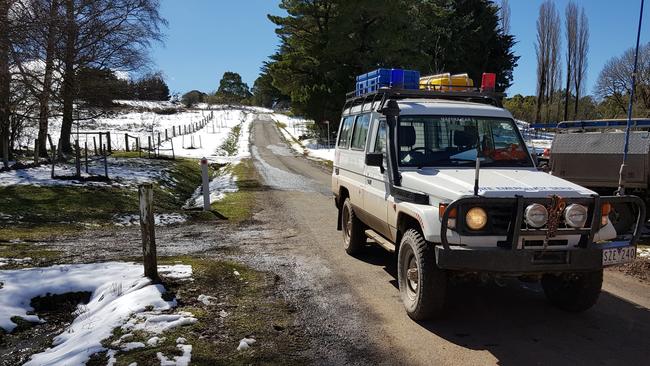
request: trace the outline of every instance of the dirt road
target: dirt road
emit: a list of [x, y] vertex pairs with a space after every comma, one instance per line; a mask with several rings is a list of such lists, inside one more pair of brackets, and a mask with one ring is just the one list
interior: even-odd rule
[[287, 267], [283, 272], [290, 282], [289, 295], [304, 303], [302, 318], [312, 335], [311, 343], [318, 349], [317, 359], [324, 364], [486, 365], [490, 364], [511, 365], [636, 365], [647, 364], [650, 356], [650, 287], [615, 272], [607, 272], [603, 293], [597, 305], [584, 314], [570, 314], [548, 306], [539, 286], [510, 282], [503, 284], [467, 284], [454, 286], [445, 320], [419, 324], [409, 319], [403, 310], [397, 287], [394, 261], [391, 256], [377, 249], [358, 259], [346, 255], [342, 247], [341, 234], [335, 230], [337, 214], [329, 189], [330, 173], [318, 165], [292, 153], [280, 137], [272, 121], [262, 118], [253, 125], [252, 152], [256, 166], [267, 189], [258, 194], [259, 209], [254, 220], [267, 233], [263, 240], [252, 241], [260, 263], [272, 263], [280, 258], [278, 268]]

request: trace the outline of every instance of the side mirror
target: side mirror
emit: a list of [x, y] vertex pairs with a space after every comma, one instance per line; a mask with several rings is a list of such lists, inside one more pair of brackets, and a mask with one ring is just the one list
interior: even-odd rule
[[383, 172], [383, 165], [384, 157], [383, 153], [367, 153], [365, 156], [365, 164], [368, 166], [381, 167]]

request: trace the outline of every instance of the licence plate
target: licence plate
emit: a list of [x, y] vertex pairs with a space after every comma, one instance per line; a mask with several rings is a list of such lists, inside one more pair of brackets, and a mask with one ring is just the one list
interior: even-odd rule
[[627, 263], [632, 261], [636, 256], [636, 246], [628, 246], [630, 247], [604, 249], [602, 253], [602, 262], [603, 266], [618, 264]]

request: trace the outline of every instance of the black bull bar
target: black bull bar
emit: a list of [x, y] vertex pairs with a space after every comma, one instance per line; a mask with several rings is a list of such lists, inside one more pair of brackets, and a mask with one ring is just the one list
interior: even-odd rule
[[[435, 247], [437, 265], [441, 268], [455, 270], [515, 273], [551, 272], [568, 271], [588, 271], [602, 268], [602, 249], [636, 246], [644, 224], [646, 209], [643, 200], [635, 196], [595, 196], [576, 198], [565, 198], [566, 204], [579, 203], [589, 207], [589, 227], [581, 228], [573, 228], [559, 227], [553, 236], [581, 235], [580, 244], [575, 248], [551, 249], [553, 248], [533, 249], [519, 248], [519, 239], [523, 236], [548, 236], [548, 228], [532, 229], [523, 226], [524, 210], [529, 204], [538, 203], [546, 206], [551, 202], [551, 198], [538, 198], [517, 196], [513, 198], [507, 198], [472, 196], [458, 199], [447, 206], [441, 218], [441, 244]], [[508, 228], [506, 243], [510, 244], [508, 248], [499, 247], [483, 248], [451, 247], [447, 237], [449, 216], [455, 210], [461, 212], [460, 207], [489, 207], [490, 204], [511, 205], [516, 213]], [[632, 235], [625, 237], [618, 232], [616, 240], [594, 243], [594, 237], [601, 228], [602, 205], [606, 203], [613, 205], [626, 204], [636, 206], [637, 217]], [[456, 222], [457, 229], [462, 218], [458, 215]]]

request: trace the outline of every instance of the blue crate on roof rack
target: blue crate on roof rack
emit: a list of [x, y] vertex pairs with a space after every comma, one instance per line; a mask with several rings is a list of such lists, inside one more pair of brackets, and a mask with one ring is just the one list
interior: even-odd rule
[[398, 89], [410, 89], [415, 90], [419, 89], [420, 72], [414, 70], [392, 69], [381, 68], [356, 77], [356, 95], [358, 96], [377, 91], [380, 87], [386, 87]]

